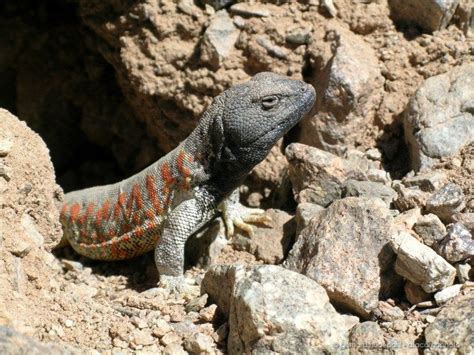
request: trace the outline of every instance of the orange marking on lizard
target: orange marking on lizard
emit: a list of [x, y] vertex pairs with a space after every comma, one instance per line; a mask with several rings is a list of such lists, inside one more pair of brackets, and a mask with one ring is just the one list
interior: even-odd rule
[[103, 204], [102, 207], [97, 210], [95, 223], [96, 225], [97, 230], [98, 229], [101, 227], [102, 221], [102, 220], [107, 219], [108, 219], [109, 215], [110, 202], [107, 198]]
[[79, 223], [82, 224], [83, 224], [88, 221], [93, 214], [94, 213], [95, 205], [95, 204], [91, 202], [87, 205], [85, 213], [81, 216], [79, 218]]
[[145, 214], [147, 218], [147, 219], [152, 220], [155, 216], [155, 215], [152, 209], [147, 209], [145, 212]]
[[138, 211], [133, 214], [133, 218], [132, 219], [134, 224], [137, 226], [141, 224], [141, 218], [140, 211], [139, 213]]
[[70, 211], [70, 217], [71, 221], [75, 222], [78, 218], [80, 213], [81, 207], [79, 203], [76, 203], [72, 205]]
[[137, 226], [135, 230], [135, 234], [137, 237], [141, 237], [143, 236], [145, 232], [143, 228], [139, 226], [138, 227]]
[[[148, 197], [156, 213], [159, 215], [162, 213], [162, 208], [158, 199], [156, 189], [155, 179], [153, 175], [147, 175], [146, 178], [146, 188]], [[151, 214], [153, 215], [149, 215], [150, 209], [145, 212], [147, 216], [150, 219], [154, 217], [154, 213]]]
[[124, 193], [120, 193], [117, 199], [117, 201], [114, 207], [114, 211], [113, 218], [116, 220], [119, 216], [119, 215], [123, 208], [125, 204], [126, 198], [126, 194]]
[[69, 207], [69, 206], [66, 202], [62, 207], [60, 214], [61, 217], [65, 217], [67, 211]]
[[168, 162], [164, 162], [161, 168], [161, 175], [162, 179], [164, 182], [165, 186], [169, 186], [173, 184], [175, 180], [172, 175], [171, 169], [169, 164]]

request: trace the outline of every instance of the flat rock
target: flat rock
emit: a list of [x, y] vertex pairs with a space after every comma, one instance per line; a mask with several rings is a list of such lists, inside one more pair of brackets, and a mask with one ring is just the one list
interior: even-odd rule
[[[454, 156], [465, 146], [474, 141], [474, 64], [468, 64], [454, 68], [446, 73], [427, 79], [420, 87], [410, 101], [404, 117], [404, 126], [405, 138], [409, 146], [412, 169], [416, 171], [425, 170], [434, 165], [440, 158]], [[444, 1], [433, 1], [433, 3], [443, 3]], [[414, 0], [409, 3], [419, 2]]]
[[342, 197], [344, 182], [348, 180], [367, 180], [366, 175], [354, 164], [346, 160], [335, 155], [313, 147], [297, 143], [292, 143], [286, 149], [286, 156], [290, 164], [289, 169], [289, 173], [293, 188], [295, 198], [298, 203], [307, 202], [314, 203], [326, 207], [334, 201]]
[[406, 177], [401, 181], [405, 186], [410, 187], [416, 186], [423, 191], [429, 192], [433, 192], [441, 188], [445, 184], [447, 177], [446, 173], [439, 171], [426, 171], [428, 172], [419, 173], [414, 176]]
[[457, 284], [446, 288], [434, 294], [434, 298], [436, 302], [439, 306], [444, 304], [455, 297], [460, 294], [462, 286], [462, 284]]
[[447, 230], [447, 234], [445, 238], [439, 242], [437, 249], [438, 253], [451, 263], [462, 261], [473, 256], [474, 256], [474, 241], [470, 232], [460, 223], [456, 223], [448, 226]]
[[356, 197], [350, 197], [337, 201], [313, 218], [308, 225], [300, 234], [284, 265], [288, 268], [302, 273], [312, 278], [325, 288], [332, 302], [343, 306], [364, 317], [368, 317], [371, 312], [377, 305], [380, 298], [388, 297], [396, 289], [400, 287], [400, 279], [394, 274], [392, 269], [395, 256], [388, 245], [391, 234], [390, 230], [393, 222], [390, 212], [386, 204], [379, 199], [372, 199]]
[[460, 186], [454, 183], [448, 183], [441, 188], [437, 191], [427, 200], [426, 207], [428, 211], [435, 214], [444, 221], [451, 221], [453, 215], [463, 210], [465, 206], [465, 197], [462, 190]]
[[208, 63], [216, 70], [220, 67], [225, 59], [229, 57], [239, 36], [240, 32], [235, 26], [231, 18], [225, 10], [221, 10], [216, 12], [210, 21], [210, 23], [204, 34], [201, 49], [201, 62]]
[[458, 5], [459, 0], [389, 0], [392, 17], [399, 22], [414, 24], [429, 32], [437, 31], [446, 27], [450, 21]]
[[426, 343], [436, 345], [429, 349], [430, 353], [435, 354], [473, 354], [474, 348], [474, 292], [470, 292], [465, 295], [461, 296], [443, 308], [436, 318], [434, 322], [425, 329], [425, 334]]
[[250, 268], [239, 276], [236, 282], [232, 297], [229, 321], [229, 334], [227, 350], [229, 354], [256, 353], [313, 353], [316, 349], [320, 352], [348, 354], [348, 349], [348, 340], [349, 328], [354, 325], [353, 317], [339, 315], [330, 303], [325, 290], [314, 281], [300, 274], [277, 266], [265, 265]]
[[360, 197], [379, 198], [389, 205], [397, 194], [395, 190], [390, 187], [378, 182], [366, 181], [349, 180], [344, 183], [343, 197], [351, 196]]
[[420, 242], [407, 232], [397, 231], [393, 236], [391, 242], [392, 247], [397, 255], [397, 259], [395, 265], [395, 271], [400, 275], [417, 285], [421, 286], [425, 292], [430, 293], [443, 289], [453, 284], [456, 273], [456, 269], [430, 248]]
[[423, 243], [428, 246], [432, 246], [437, 244], [440, 241], [446, 236], [446, 228], [439, 218], [433, 214], [428, 214], [419, 217], [412, 229], [423, 239]]

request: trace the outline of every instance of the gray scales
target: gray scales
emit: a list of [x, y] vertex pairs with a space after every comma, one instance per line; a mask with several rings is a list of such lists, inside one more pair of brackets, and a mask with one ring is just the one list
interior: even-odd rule
[[67, 242], [80, 254], [94, 259], [107, 260], [126, 259], [154, 249], [156, 265], [162, 282], [173, 285], [181, 282], [184, 269], [184, 246], [187, 239], [221, 211], [224, 219], [228, 236], [232, 236], [235, 225], [251, 234], [252, 228], [247, 223], [266, 221], [262, 210], [243, 207], [238, 201], [237, 189], [254, 166], [264, 159], [274, 144], [306, 115], [313, 106], [316, 96], [314, 88], [309, 84], [272, 73], [267, 72], [257, 74], [249, 81], [232, 87], [215, 98], [212, 104], [203, 115], [194, 131], [175, 149], [139, 173], [118, 183], [66, 193], [61, 212], [61, 220], [64, 232], [63, 244]]

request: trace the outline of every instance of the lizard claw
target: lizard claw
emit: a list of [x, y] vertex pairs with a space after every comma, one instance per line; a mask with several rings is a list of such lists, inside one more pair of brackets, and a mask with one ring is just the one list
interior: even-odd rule
[[269, 216], [265, 215], [265, 211], [261, 209], [253, 208], [249, 208], [244, 206], [237, 202], [238, 203], [226, 203], [222, 204], [221, 211], [223, 215], [223, 219], [226, 227], [228, 237], [232, 237], [235, 232], [235, 226], [244, 231], [249, 237], [253, 237], [254, 233], [253, 227], [248, 223], [259, 223], [267, 225], [273, 220]]

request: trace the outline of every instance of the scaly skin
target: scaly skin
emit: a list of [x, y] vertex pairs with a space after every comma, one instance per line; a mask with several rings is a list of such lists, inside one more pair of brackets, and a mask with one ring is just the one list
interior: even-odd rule
[[218, 204], [227, 206], [224, 210], [224, 218], [229, 231], [233, 231], [233, 224], [245, 229], [245, 223], [260, 220], [250, 209], [242, 209], [234, 199], [222, 203], [243, 181], [252, 168], [266, 156], [273, 145], [311, 109], [315, 99], [314, 89], [309, 84], [270, 73], [260, 73], [246, 83], [232, 87], [216, 98], [190, 136], [171, 152], [138, 174], [115, 184], [90, 188], [66, 194], [60, 217], [64, 232], [64, 237], [79, 254], [98, 260], [116, 260], [130, 258], [155, 249], [155, 260], [160, 276], [181, 276], [183, 272], [184, 256], [184, 244], [189, 237], [216, 215]]

